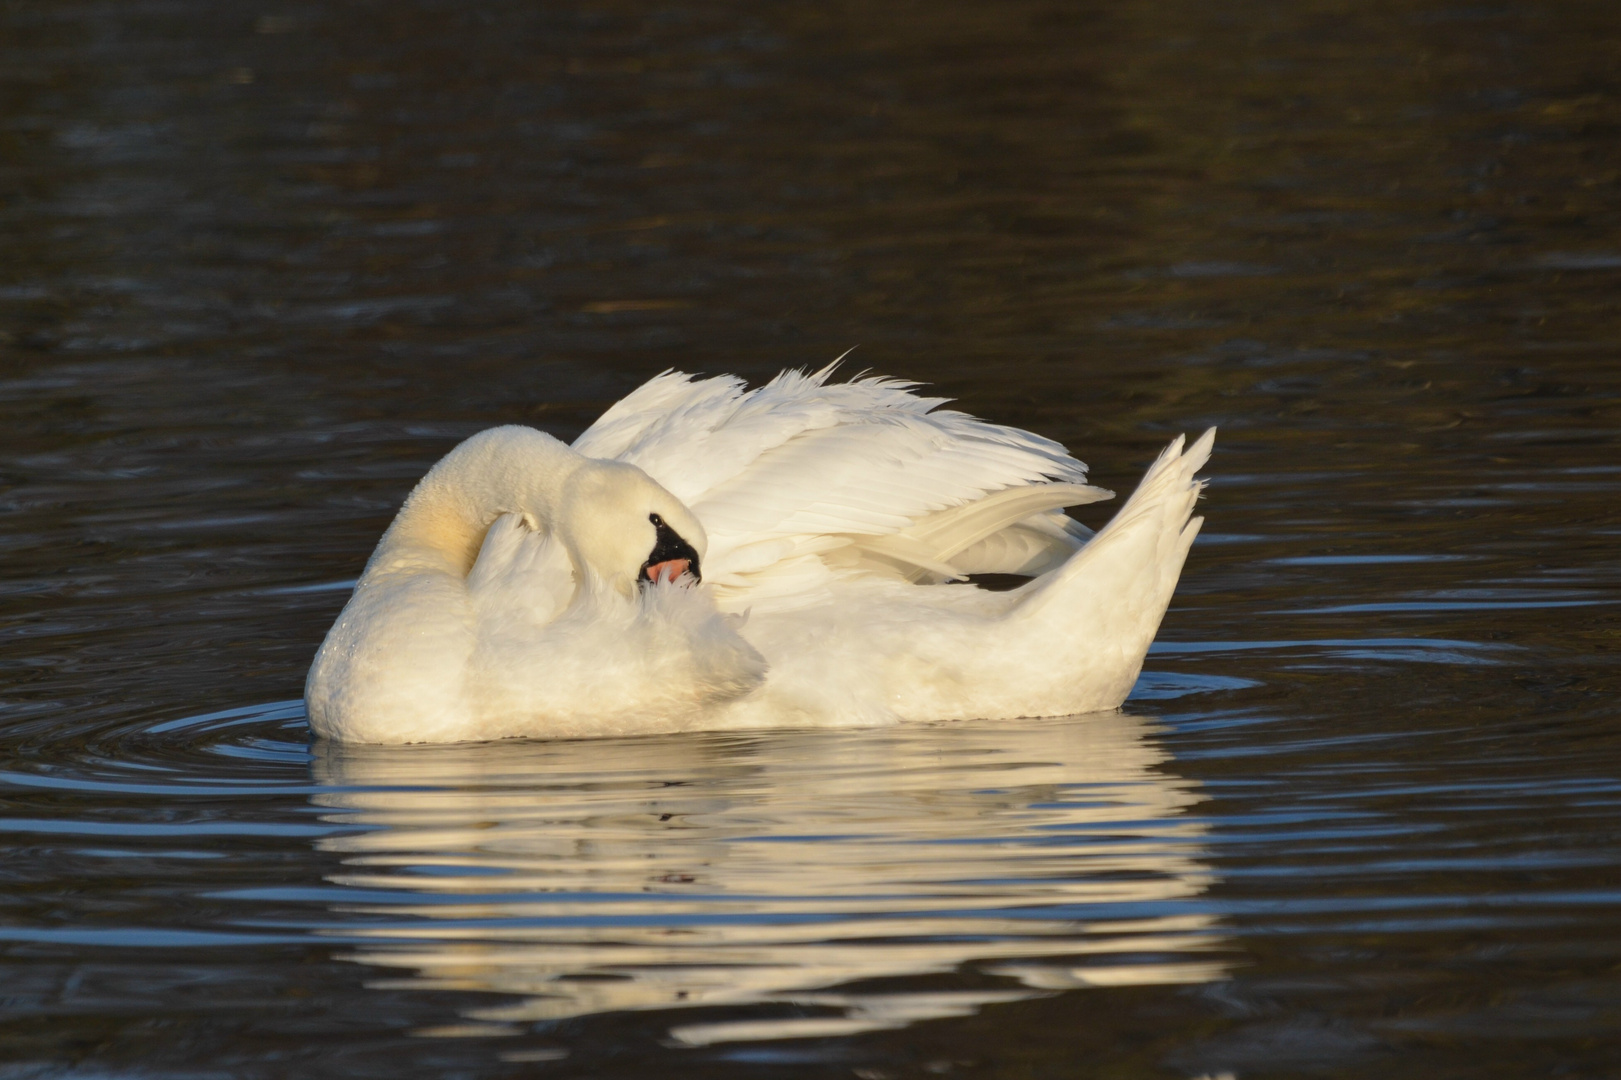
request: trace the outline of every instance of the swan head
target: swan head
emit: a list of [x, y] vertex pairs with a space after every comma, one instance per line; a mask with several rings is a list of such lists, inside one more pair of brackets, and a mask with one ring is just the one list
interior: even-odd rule
[[530, 529], [555, 535], [569, 554], [578, 582], [605, 585], [632, 599], [640, 586], [687, 576], [698, 582], [707, 545], [705, 530], [687, 506], [636, 465], [582, 456], [547, 433], [513, 425], [489, 429], [466, 440], [435, 465], [411, 493], [368, 566], [367, 575], [420, 566], [424, 561], [470, 574], [492, 522], [504, 514], [517, 514]]
[[661, 581], [673, 581], [685, 574], [701, 581], [701, 561], [707, 549], [707, 535], [695, 515], [679, 500], [638, 467], [622, 462], [588, 459], [565, 482], [552, 524], [575, 560], [577, 572], [595, 577], [626, 597], [635, 597], [639, 588]]

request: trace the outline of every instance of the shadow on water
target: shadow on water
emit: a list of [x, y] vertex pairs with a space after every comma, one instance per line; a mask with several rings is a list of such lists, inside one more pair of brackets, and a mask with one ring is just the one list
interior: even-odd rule
[[323, 821], [364, 830], [317, 840], [319, 848], [342, 856], [330, 902], [346, 937], [368, 941], [348, 959], [412, 974], [381, 979], [378, 986], [517, 994], [516, 1002], [465, 1008], [460, 1034], [520, 1035], [533, 1023], [622, 1010], [671, 1010], [660, 1021], [679, 1045], [851, 1034], [973, 1012], [984, 1006], [1070, 989], [1206, 982], [1226, 973], [1228, 944], [1200, 897], [1210, 885], [1197, 785], [1175, 776], [1148, 720], [1107, 713], [1068, 719], [924, 726], [902, 729], [413, 748], [318, 747], [313, 766]]

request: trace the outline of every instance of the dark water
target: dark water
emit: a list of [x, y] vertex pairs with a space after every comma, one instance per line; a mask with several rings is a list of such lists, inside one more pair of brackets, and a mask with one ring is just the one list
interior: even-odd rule
[[[1609, 0], [1471, 5], [1443, 0], [705, 5], [38, 3], [0, 5], [0, 825], [0, 1077], [762, 1077], [1604, 1077], [1621, 1075], [1621, 511], [1621, 14]], [[932, 382], [975, 412], [1061, 438], [1120, 490], [1173, 432], [1221, 424], [1205, 529], [1143, 680], [1123, 714], [997, 724], [381, 751], [310, 746], [298, 699], [305, 665], [397, 501], [428, 464], [466, 433], [515, 420], [571, 437], [610, 401], [663, 367], [759, 376], [828, 359], [855, 344], [860, 365]]]

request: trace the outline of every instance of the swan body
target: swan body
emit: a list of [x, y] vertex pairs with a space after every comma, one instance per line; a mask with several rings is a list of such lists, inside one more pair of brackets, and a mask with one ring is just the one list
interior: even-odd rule
[[[1202, 520], [1191, 516], [1214, 429], [1186, 449], [1180, 436], [1163, 452], [1113, 519], [1094, 536], [1062, 511], [1113, 495], [1086, 483], [1086, 467], [1051, 440], [947, 410], [906, 383], [876, 377], [830, 384], [831, 367], [814, 374], [787, 372], [752, 392], [734, 377], [699, 379], [667, 371], [617, 403], [571, 445], [528, 427], [497, 427], [462, 442], [424, 476], [387, 530], [312, 664], [304, 696], [316, 734], [351, 742], [393, 743], [640, 734], [690, 729], [886, 724], [901, 721], [1070, 714], [1118, 708], [1135, 681]], [[1022, 574], [1031, 580], [1008, 592], [955, 583], [979, 573]]]

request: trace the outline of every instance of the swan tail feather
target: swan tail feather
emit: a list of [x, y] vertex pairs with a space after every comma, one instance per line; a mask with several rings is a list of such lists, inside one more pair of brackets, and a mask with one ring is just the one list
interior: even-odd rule
[[1210, 457], [1215, 435], [1214, 427], [1185, 449], [1185, 438], [1174, 439], [1149, 468], [1140, 484], [1112, 520], [1061, 567], [1037, 581], [1007, 618], [1025, 623], [1055, 648], [1076, 652], [1094, 673], [1109, 675], [1112, 703], [1093, 707], [1116, 707], [1130, 691], [1170, 601], [1184, 562], [1204, 520], [1191, 513], [1206, 482], [1194, 476]]

